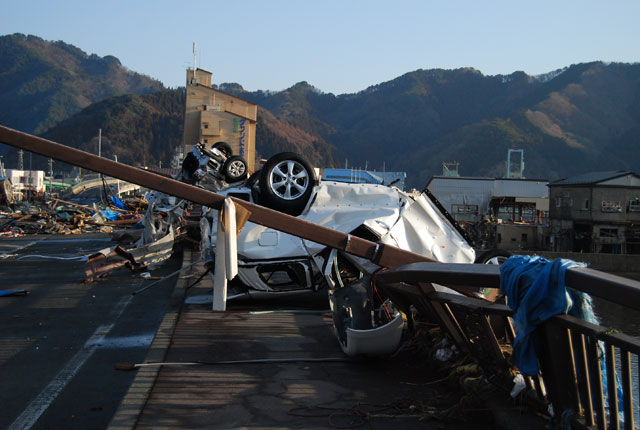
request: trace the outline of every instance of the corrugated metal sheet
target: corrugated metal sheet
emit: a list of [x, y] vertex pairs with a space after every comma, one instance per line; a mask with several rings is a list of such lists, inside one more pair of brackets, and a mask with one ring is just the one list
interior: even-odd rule
[[[548, 200], [547, 180], [506, 179], [455, 177], [446, 177], [438, 176], [431, 179], [427, 187], [450, 213], [455, 216], [453, 209], [454, 205], [477, 205], [479, 218], [488, 212], [490, 200], [494, 197], [513, 197], [520, 201], [542, 202], [544, 198]], [[549, 208], [548, 203], [541, 206]]]
[[487, 212], [489, 203], [493, 194], [493, 179], [487, 178], [442, 177], [433, 177], [430, 181], [427, 188], [431, 191], [446, 209], [453, 214], [453, 205], [478, 205], [478, 214], [483, 214]]
[[550, 183], [550, 186], [561, 185], [578, 185], [595, 184], [629, 175], [638, 176], [634, 173], [629, 171], [604, 171], [600, 172], [592, 172], [556, 181]]
[[493, 197], [520, 197], [543, 198], [548, 197], [549, 192], [547, 187], [548, 181], [526, 180], [495, 179], [493, 183], [494, 187], [493, 192]]

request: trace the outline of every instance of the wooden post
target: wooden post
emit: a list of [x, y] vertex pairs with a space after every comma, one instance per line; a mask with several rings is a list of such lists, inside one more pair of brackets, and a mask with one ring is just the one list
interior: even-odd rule
[[560, 327], [549, 320], [540, 325], [537, 330], [542, 338], [539, 361], [548, 396], [553, 405], [555, 414], [559, 415], [565, 410], [570, 409], [574, 411], [579, 411], [579, 401], [577, 395], [577, 378], [575, 370], [572, 345], [568, 329]]

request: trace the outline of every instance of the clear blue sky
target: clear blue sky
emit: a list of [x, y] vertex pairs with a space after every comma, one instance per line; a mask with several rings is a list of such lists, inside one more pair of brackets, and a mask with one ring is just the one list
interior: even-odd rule
[[62, 40], [91, 54], [116, 56], [128, 68], [160, 80], [169, 88], [185, 84], [185, 68], [193, 63], [192, 42], [198, 42], [198, 66], [213, 73], [214, 83], [238, 82], [247, 90], [282, 90], [304, 80], [323, 91], [339, 94], [356, 92], [417, 69], [473, 67], [487, 75], [508, 74], [520, 70], [530, 74], [541, 74], [573, 64], [595, 60], [629, 62], [640, 62], [640, 0], [542, 0], [530, 1], [394, 0], [247, 0], [243, 1], [93, 0], [39, 0], [17, 1], [2, 0], [0, 4], [0, 35], [19, 33], [35, 35], [47, 40]]

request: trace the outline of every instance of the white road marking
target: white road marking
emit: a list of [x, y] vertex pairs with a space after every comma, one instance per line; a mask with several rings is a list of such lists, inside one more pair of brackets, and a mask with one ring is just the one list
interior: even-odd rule
[[84, 345], [87, 347], [91, 346], [91, 347], [95, 346], [99, 349], [126, 348], [149, 347], [153, 340], [155, 333], [147, 333], [138, 335], [119, 337], [110, 337], [100, 340], [100, 342], [96, 344]]
[[37, 243], [38, 242], [28, 242], [28, 243], [20, 245], [3, 245], [0, 247], [5, 248], [10, 248], [10, 250], [4, 251], [0, 250], [0, 254], [7, 254], [11, 251], [13, 253], [26, 248]]
[[83, 347], [62, 369], [53, 379], [14, 421], [8, 428], [10, 430], [27, 429], [31, 428], [76, 374], [86, 361], [91, 357], [105, 337], [110, 331], [128, 304], [130, 303], [133, 296], [129, 295], [122, 298], [111, 312], [108, 319], [112, 321], [111, 323], [99, 326]]

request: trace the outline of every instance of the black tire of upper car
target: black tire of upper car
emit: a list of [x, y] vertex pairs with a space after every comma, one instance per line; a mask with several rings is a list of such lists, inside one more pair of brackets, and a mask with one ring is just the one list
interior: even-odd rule
[[258, 185], [260, 189], [260, 198], [261, 204], [275, 210], [295, 216], [299, 215], [305, 207], [310, 197], [317, 180], [314, 170], [306, 159], [298, 154], [290, 152], [284, 152], [275, 155], [268, 160], [261, 170]]
[[223, 173], [226, 182], [231, 183], [240, 181], [244, 180], [247, 176], [248, 172], [248, 165], [246, 161], [243, 157], [237, 155], [228, 157], [223, 166]]
[[[492, 249], [484, 252], [476, 257], [474, 264], [495, 264], [500, 265], [513, 254], [505, 250], [497, 249]], [[482, 288], [478, 291], [484, 298], [492, 302], [496, 302], [501, 295], [499, 288]]]
[[252, 196], [253, 202], [257, 204], [261, 204], [260, 197], [260, 191], [258, 182], [260, 175], [260, 169], [250, 175], [246, 181], [245, 186], [251, 190], [251, 194]]
[[221, 142], [217, 142], [212, 145], [212, 148], [217, 149], [225, 154], [226, 157], [229, 157], [233, 155], [232, 149], [230, 145], [226, 142], [220, 141]]

